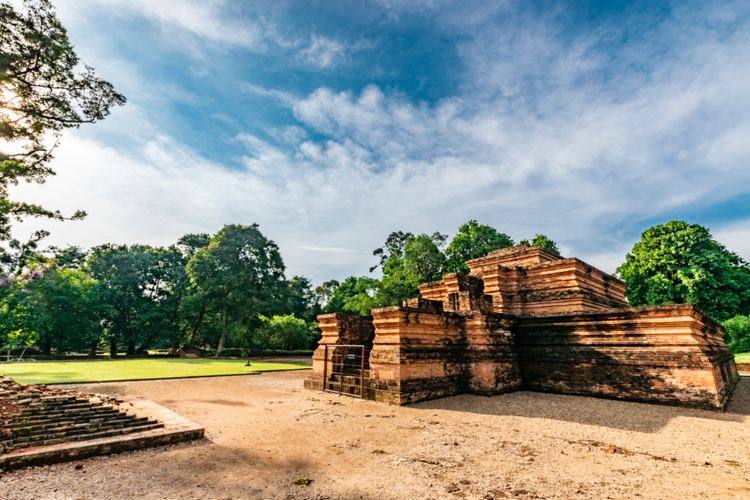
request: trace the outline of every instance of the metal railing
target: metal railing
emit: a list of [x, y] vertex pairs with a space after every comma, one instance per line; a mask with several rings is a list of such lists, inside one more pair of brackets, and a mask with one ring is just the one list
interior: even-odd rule
[[[341, 394], [349, 396], [363, 398], [364, 394], [365, 354], [365, 345], [330, 345], [326, 344], [324, 354], [324, 366], [323, 375], [324, 391]], [[360, 395], [344, 391], [344, 378], [346, 374], [351, 376], [359, 371]], [[331, 352], [331, 375], [339, 374], [339, 390], [329, 389], [328, 373], [329, 359], [329, 347]]]

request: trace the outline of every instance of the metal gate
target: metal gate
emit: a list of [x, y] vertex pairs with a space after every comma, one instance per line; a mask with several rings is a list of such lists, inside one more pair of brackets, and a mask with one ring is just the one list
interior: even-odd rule
[[[323, 378], [325, 391], [355, 397], [363, 398], [364, 390], [365, 358], [365, 345], [331, 345], [325, 344], [325, 358]], [[358, 377], [359, 394], [353, 393]], [[345, 384], [345, 379], [349, 379], [349, 383]]]

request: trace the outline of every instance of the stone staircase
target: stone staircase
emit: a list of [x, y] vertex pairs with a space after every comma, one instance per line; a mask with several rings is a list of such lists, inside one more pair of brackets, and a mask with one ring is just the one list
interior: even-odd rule
[[85, 398], [78, 394], [58, 389], [49, 389], [43, 386], [26, 386], [15, 383], [12, 379], [1, 377], [0, 382], [0, 402], [3, 406], [3, 414], [0, 420], [0, 454], [12, 452], [21, 449], [75, 442], [129, 434], [160, 428], [165, 425], [147, 417], [140, 417], [121, 410], [117, 405], [123, 401], [114, 398], [94, 396]]
[[[361, 388], [361, 380], [359, 373], [355, 374], [343, 374], [343, 385], [342, 382], [342, 375], [338, 373], [333, 373], [335, 374], [328, 375], [325, 388], [328, 390], [359, 396]], [[364, 390], [367, 391], [370, 377], [369, 370], [364, 370]]]

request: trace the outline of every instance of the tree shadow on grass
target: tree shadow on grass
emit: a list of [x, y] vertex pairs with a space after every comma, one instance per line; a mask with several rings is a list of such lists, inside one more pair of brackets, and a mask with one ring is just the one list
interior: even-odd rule
[[726, 412], [701, 410], [581, 396], [522, 391], [489, 397], [470, 395], [463, 395], [413, 404], [410, 408], [429, 410], [444, 410], [485, 415], [508, 416], [538, 419], [546, 419], [646, 433], [656, 432], [665, 426], [674, 418], [681, 417], [738, 423], [750, 423], [750, 377], [742, 377], [734, 393]]

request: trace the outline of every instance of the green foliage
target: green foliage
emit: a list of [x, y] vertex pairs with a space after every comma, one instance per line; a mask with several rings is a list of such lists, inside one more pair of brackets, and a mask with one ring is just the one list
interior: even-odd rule
[[626, 257], [626, 262], [616, 271], [626, 284], [626, 293], [631, 306], [640, 306], [688, 303], [695, 304], [708, 314], [719, 320], [726, 320], [740, 314], [747, 314], [750, 310], [750, 276], [747, 263], [713, 239], [708, 229], [699, 225], [674, 220], [668, 224], [651, 227], [641, 235], [641, 239]]
[[208, 246], [200, 250], [190, 259], [187, 268], [191, 281], [209, 309], [219, 312], [222, 318], [222, 333], [217, 350], [217, 357], [220, 356], [231, 324], [240, 321], [263, 315], [267, 315], [282, 311], [285, 305], [287, 288], [284, 282], [284, 265], [276, 244], [263, 236], [258, 229], [257, 223], [250, 226], [232, 225], [226, 226], [213, 238]]
[[446, 258], [446, 272], [452, 272], [469, 273], [469, 268], [465, 263], [469, 260], [486, 256], [491, 251], [513, 246], [514, 242], [507, 234], [501, 233], [491, 226], [477, 224], [477, 220], [470, 220], [459, 228], [459, 232], [451, 242], [445, 252]]
[[140, 245], [126, 246], [102, 245], [92, 249], [85, 271], [99, 281], [101, 302], [106, 305], [104, 317], [106, 339], [109, 343], [111, 355], [115, 355], [118, 342], [127, 345], [127, 354], [134, 354], [138, 345], [138, 353], [144, 352], [160, 337], [176, 338], [180, 333], [179, 305], [188, 283], [185, 267], [185, 259], [175, 247], [164, 249]]
[[[353, 297], [357, 295], [357, 287], [358, 277], [350, 276], [344, 282], [339, 284], [335, 279], [328, 282], [324, 283], [324, 294], [330, 294], [330, 297], [323, 311], [328, 314], [333, 313], [344, 313], [348, 312], [346, 308], [347, 302]], [[366, 280], [371, 278], [361, 278]]]
[[81, 271], [69, 269], [60, 269], [55, 265], [44, 267], [39, 266], [31, 271], [31, 277], [38, 272], [42, 275], [37, 279], [29, 279], [24, 288], [29, 291], [24, 305], [31, 311], [26, 328], [30, 331], [35, 331], [38, 335], [42, 354], [49, 355], [53, 346], [58, 353], [80, 350], [89, 350], [97, 344], [102, 334], [101, 326], [98, 320], [104, 306], [99, 300], [99, 287], [96, 281]]
[[750, 352], [750, 317], [743, 315], [738, 315], [722, 323], [725, 329], [725, 340], [729, 348], [736, 353], [745, 353]]
[[[398, 305], [404, 300], [419, 296], [418, 285], [422, 283], [440, 279], [444, 268], [445, 257], [440, 248], [445, 242], [446, 236], [436, 232], [430, 236], [424, 234], [416, 236], [410, 233], [405, 233], [399, 231], [390, 234], [384, 246], [375, 250], [373, 254], [380, 258], [380, 262], [370, 270], [382, 267], [383, 276], [381, 280], [365, 277], [350, 277], [333, 289], [333, 293], [325, 309], [326, 313], [341, 312], [368, 315], [373, 308]], [[329, 293], [331, 282], [328, 282], [323, 292]]]
[[328, 306], [333, 298], [336, 290], [341, 284], [336, 280], [330, 280], [323, 283], [314, 289], [315, 301], [321, 308], [323, 312], [328, 312]]
[[144, 245], [104, 245], [85, 251], [77, 247], [46, 249], [53, 259], [48, 259], [37, 251], [37, 242], [47, 234], [42, 232], [8, 254], [0, 280], [0, 347], [10, 347], [37, 344], [43, 354], [86, 351], [93, 356], [99, 347], [108, 345], [110, 354], [115, 356], [122, 345], [130, 355], [143, 353], [153, 347], [171, 347], [173, 353], [181, 346], [193, 348], [198, 341], [223, 348], [225, 342], [245, 348], [266, 349], [282, 345], [308, 347], [319, 340], [321, 333], [315, 318], [323, 310], [308, 278], [297, 276], [287, 281], [283, 275], [283, 263], [274, 243], [264, 239], [255, 226], [227, 226], [214, 238], [204, 234], [186, 235], [172, 248], [155, 248]]
[[308, 278], [301, 276], [293, 276], [292, 279], [287, 281], [288, 291], [289, 307], [293, 315], [307, 322], [314, 322], [319, 314], [322, 314], [323, 310], [319, 302], [319, 297], [312, 288], [312, 283]]
[[534, 239], [530, 242], [525, 239], [520, 241], [518, 245], [526, 245], [543, 248], [558, 256], [560, 255], [559, 249], [554, 241], [544, 235], [537, 234]]
[[53, 253], [53, 260], [61, 267], [66, 267], [72, 269], [78, 269], [83, 267], [88, 257], [88, 251], [84, 250], [77, 246], [69, 246], [63, 249], [52, 246], [46, 250]]
[[[21, 153], [0, 152], [0, 240], [10, 239], [10, 222], [28, 216], [66, 220], [59, 211], [49, 211], [37, 205], [8, 200], [8, 186], [17, 184], [22, 179], [28, 182], [43, 183], [47, 177], [54, 174], [49, 165], [61, 131], [68, 128], [77, 128], [83, 123], [94, 123], [105, 118], [110, 112], [111, 107], [123, 105], [127, 99], [114, 90], [111, 84], [97, 77], [91, 67], [85, 66], [82, 72], [75, 72], [80, 62], [68, 38], [66, 30], [57, 19], [49, 0], [24, 0], [24, 12], [17, 12], [9, 3], [0, 4], [0, 139], [8, 143], [20, 143]], [[86, 213], [78, 210], [71, 219], [83, 218]], [[44, 139], [50, 135], [54, 140], [53, 146], [47, 146]]]
[[310, 334], [310, 330], [307, 323], [303, 320], [295, 317], [292, 313], [288, 315], [277, 315], [269, 318], [261, 315], [260, 318], [262, 325], [258, 331], [261, 343], [268, 348], [280, 350], [297, 350], [308, 349], [311, 343]]

